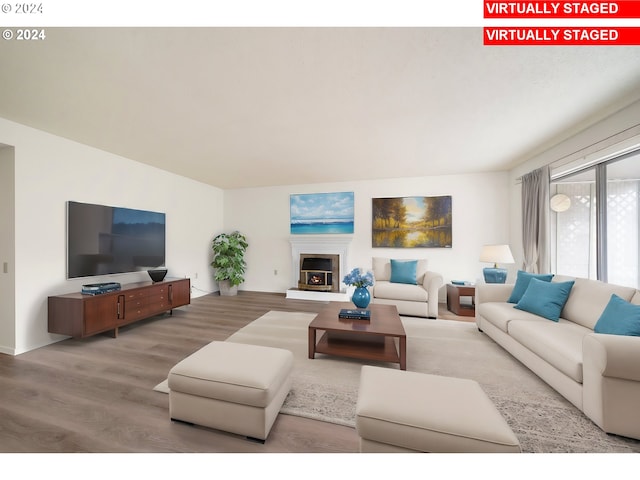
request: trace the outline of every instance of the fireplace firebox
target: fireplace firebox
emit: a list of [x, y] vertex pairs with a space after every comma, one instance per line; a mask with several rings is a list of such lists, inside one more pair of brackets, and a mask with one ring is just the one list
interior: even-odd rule
[[318, 255], [302, 254], [300, 261], [300, 272], [298, 288], [302, 290], [321, 291], [331, 292], [336, 290], [336, 286], [333, 281], [334, 277], [338, 279], [337, 266], [337, 256], [333, 255]]

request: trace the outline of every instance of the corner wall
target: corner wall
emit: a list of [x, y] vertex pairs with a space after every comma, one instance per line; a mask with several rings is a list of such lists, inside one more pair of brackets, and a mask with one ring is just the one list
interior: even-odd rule
[[16, 355], [65, 338], [47, 332], [47, 296], [79, 291], [82, 284], [106, 281], [126, 283], [148, 280], [146, 272], [66, 280], [66, 202], [70, 200], [166, 212], [167, 223], [166, 263], [169, 277], [189, 277], [193, 281], [193, 298], [215, 289], [210, 270], [210, 242], [216, 232], [223, 228], [223, 194], [222, 190], [121, 157], [5, 120], [0, 118], [0, 142], [15, 147], [15, 345], [2, 345]]
[[15, 342], [15, 241], [15, 233], [14, 198], [15, 194], [14, 183], [15, 162], [14, 157], [14, 148], [0, 144], [0, 217], [2, 228], [0, 228], [0, 353], [11, 353], [11, 349]]
[[[483, 244], [508, 242], [509, 191], [507, 172], [494, 173], [403, 178], [368, 181], [225, 190], [224, 224], [227, 231], [238, 229], [247, 236], [249, 246], [246, 257], [247, 265], [246, 280], [239, 289], [270, 292], [284, 292], [294, 286], [291, 260], [289, 195], [294, 194], [354, 191], [355, 200], [355, 229], [349, 252], [349, 268], [359, 267], [371, 269], [373, 256], [386, 256], [396, 258], [428, 258], [429, 269], [441, 273], [445, 282], [455, 279], [474, 281], [482, 277], [482, 270], [486, 265], [477, 261]], [[451, 195], [453, 212], [453, 248], [427, 248], [409, 249], [373, 248], [371, 238], [372, 198], [391, 197], [434, 196]], [[444, 298], [444, 287], [440, 295], [442, 302]]]

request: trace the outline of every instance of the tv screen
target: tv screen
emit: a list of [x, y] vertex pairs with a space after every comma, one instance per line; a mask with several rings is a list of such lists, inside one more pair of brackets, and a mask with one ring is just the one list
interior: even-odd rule
[[67, 206], [67, 277], [72, 278], [139, 271], [160, 267], [165, 264], [165, 213], [68, 201]]

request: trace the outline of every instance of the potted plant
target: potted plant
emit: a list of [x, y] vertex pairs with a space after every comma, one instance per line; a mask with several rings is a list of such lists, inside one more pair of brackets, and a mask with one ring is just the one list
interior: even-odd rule
[[220, 291], [220, 295], [231, 296], [237, 294], [237, 286], [243, 282], [246, 265], [244, 259], [244, 255], [248, 246], [245, 236], [235, 230], [232, 234], [222, 233], [216, 236], [212, 242], [212, 249], [214, 253], [214, 257], [211, 266], [215, 269], [214, 278], [219, 283]]

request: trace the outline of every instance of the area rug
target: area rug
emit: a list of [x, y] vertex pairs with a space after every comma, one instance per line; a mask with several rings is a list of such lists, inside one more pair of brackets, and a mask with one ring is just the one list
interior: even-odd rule
[[[583, 452], [640, 452], [640, 441], [605, 434], [581, 412], [484, 334], [478, 331], [474, 323], [402, 317], [407, 337], [407, 370], [463, 378], [473, 379], [479, 383], [509, 424], [520, 442], [524, 452]], [[316, 314], [297, 312], [270, 311], [229, 337], [227, 341], [289, 349], [294, 355], [294, 369], [292, 375], [292, 388], [284, 403], [281, 413], [354, 427], [355, 423], [355, 409], [361, 367], [365, 364], [382, 366], [398, 369], [397, 364], [341, 358], [316, 353], [316, 359], [309, 359], [307, 341], [308, 325]], [[153, 389], [159, 391], [168, 392], [166, 380]]]

